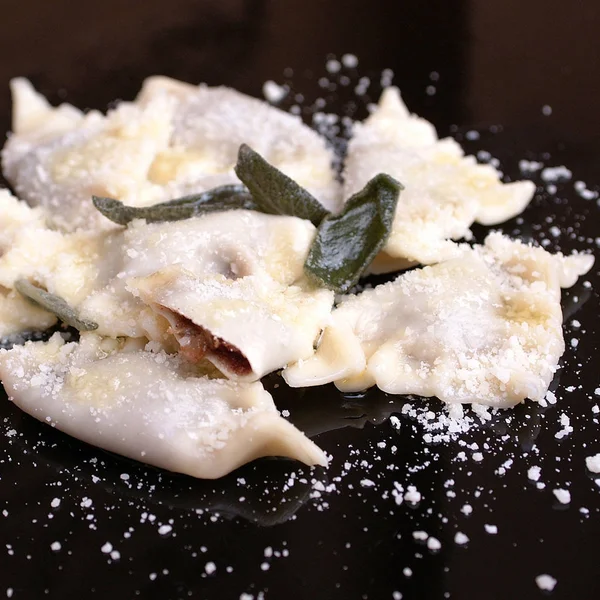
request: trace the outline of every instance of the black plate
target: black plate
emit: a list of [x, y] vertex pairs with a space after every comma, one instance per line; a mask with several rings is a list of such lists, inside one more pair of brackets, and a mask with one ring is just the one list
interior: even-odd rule
[[[564, 295], [566, 352], [553, 387], [559, 402], [547, 408], [525, 404], [445, 443], [427, 444], [421, 423], [401, 411], [405, 403], [440, 413], [437, 401], [389, 397], [373, 389], [363, 397], [344, 397], [330, 387], [290, 392], [276, 376], [266, 381], [280, 407], [334, 457], [329, 471], [312, 470], [284, 460], [260, 460], [217, 482], [197, 481], [146, 467], [84, 445], [24, 415], [6, 401], [0, 402], [0, 596], [19, 598], [231, 598], [498, 599], [543, 597], [534, 577], [547, 573], [558, 579], [552, 598], [599, 599], [600, 488], [585, 468], [585, 457], [600, 451], [597, 414], [591, 409], [600, 402], [598, 299], [598, 267]], [[30, 0], [4, 6], [0, 28], [0, 83], [16, 75], [29, 76], [54, 103], [65, 98], [77, 105], [101, 108], [115, 98], [132, 98], [144, 76], [160, 72], [187, 80], [230, 85], [258, 96], [266, 78], [289, 83], [303, 98], [307, 120], [318, 96], [326, 99], [326, 110], [364, 116], [366, 102], [377, 99], [381, 70], [391, 68], [410, 108], [432, 120], [442, 134], [455, 134], [470, 152], [489, 151], [509, 177], [517, 178], [519, 159], [542, 160], [546, 166], [567, 165], [574, 174], [551, 194], [538, 176], [539, 194], [523, 216], [503, 226], [505, 232], [546, 244], [549, 250], [599, 249], [598, 201], [583, 198], [573, 185], [577, 179], [597, 191], [600, 135], [598, 37], [600, 10], [596, 0], [575, 3], [513, 0], [413, 2], [216, 0], [129, 3], [113, 0], [100, 3]], [[354, 52], [360, 66], [330, 76], [324, 67], [328, 55]], [[414, 485], [423, 497], [418, 504], [398, 503], [398, 486]], [[1, 95], [0, 116], [4, 130], [10, 125], [7, 89]], [[358, 99], [353, 91], [361, 76], [372, 77], [367, 95]], [[563, 414], [569, 416], [574, 432], [557, 440]], [[561, 505], [552, 493], [556, 487], [570, 490], [571, 504]], [[542, 490], [527, 478], [528, 468], [540, 465]], [[440, 550], [414, 537], [419, 530], [440, 540]], [[467, 546], [454, 542], [457, 531], [469, 537]], [[350, 76], [350, 85], [341, 85], [340, 75]]]

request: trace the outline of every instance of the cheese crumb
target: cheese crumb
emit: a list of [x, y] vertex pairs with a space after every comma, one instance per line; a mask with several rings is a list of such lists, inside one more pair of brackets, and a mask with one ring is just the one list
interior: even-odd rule
[[264, 96], [267, 101], [275, 104], [281, 102], [288, 92], [287, 88], [285, 86], [281, 86], [271, 80], [267, 80], [263, 85], [262, 91]]
[[206, 574], [210, 575], [214, 573], [217, 569], [217, 568], [214, 562], [210, 561], [205, 564], [205, 570]]
[[326, 70], [330, 73], [336, 73], [340, 71], [341, 67], [341, 65], [339, 61], [334, 59], [331, 59], [327, 61], [326, 66]]
[[347, 68], [356, 68], [358, 64], [358, 58], [353, 54], [348, 53], [343, 55], [341, 60], [343, 65]]
[[571, 500], [571, 495], [569, 491], [564, 489], [558, 488], [553, 490], [554, 495], [561, 504], [569, 504]]
[[407, 490], [404, 494], [404, 501], [414, 504], [419, 503], [422, 497], [419, 491], [412, 485], [407, 486]]
[[489, 534], [494, 535], [498, 533], [498, 529], [496, 525], [486, 524], [484, 525], [485, 531]]
[[572, 178], [572, 173], [566, 166], [562, 165], [562, 166], [544, 168], [541, 173], [541, 179], [546, 182], [555, 182], [559, 180], [568, 180]]
[[586, 466], [588, 470], [594, 473], [600, 473], [600, 452], [598, 454], [591, 456], [586, 457]]
[[547, 574], [540, 574], [535, 579], [536, 583], [539, 589], [546, 591], [553, 591], [554, 588], [557, 582], [557, 580], [551, 576]]
[[454, 540], [456, 544], [460, 545], [464, 545], [468, 543], [469, 539], [467, 535], [461, 532], [457, 532], [455, 535]]
[[427, 539], [427, 546], [429, 550], [436, 551], [440, 550], [442, 546], [441, 542], [436, 538], [432, 536]]
[[537, 482], [540, 478], [541, 468], [538, 466], [533, 466], [528, 469], [527, 475], [530, 480], [533, 481]]

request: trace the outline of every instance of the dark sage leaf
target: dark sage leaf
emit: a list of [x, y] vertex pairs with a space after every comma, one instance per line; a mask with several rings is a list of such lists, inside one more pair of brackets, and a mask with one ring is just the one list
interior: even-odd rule
[[249, 190], [259, 210], [268, 214], [287, 215], [309, 220], [317, 227], [329, 213], [310, 193], [289, 177], [270, 164], [261, 156], [244, 143], [239, 148], [237, 163], [235, 167], [236, 174]]
[[20, 279], [15, 282], [15, 289], [21, 294], [36, 304], [53, 313], [63, 322], [81, 331], [91, 331], [98, 329], [98, 324], [90, 320], [80, 319], [77, 313], [62, 297], [52, 294], [33, 284], [26, 279]]
[[237, 184], [235, 185], [225, 185], [200, 193], [191, 195], [146, 207], [135, 207], [127, 206], [118, 200], [110, 198], [93, 196], [94, 206], [106, 217], [117, 224], [126, 225], [134, 219], [144, 219], [148, 222], [159, 222], [184, 220], [205, 213], [238, 209], [258, 210], [248, 190], [244, 186]]
[[399, 194], [403, 187], [398, 181], [386, 174], [378, 174], [365, 185], [364, 189], [354, 195], [347, 201], [341, 214], [328, 216], [320, 225], [304, 266], [305, 273], [312, 279], [321, 285], [340, 293], [344, 293], [357, 283], [358, 279], [386, 243], [392, 227]]

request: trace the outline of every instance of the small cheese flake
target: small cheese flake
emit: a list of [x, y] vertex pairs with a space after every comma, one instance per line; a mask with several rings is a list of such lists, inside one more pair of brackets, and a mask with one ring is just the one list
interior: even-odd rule
[[543, 168], [544, 164], [540, 162], [533, 160], [528, 160], [524, 159], [519, 161], [519, 168], [521, 172], [526, 173], [534, 172], [538, 171]]
[[54, 498], [53, 498], [50, 504], [52, 508], [57, 508], [59, 507], [61, 503], [61, 499], [56, 497]]
[[588, 470], [594, 473], [600, 473], [600, 452], [598, 454], [591, 456], [586, 457], [585, 462], [586, 460], [586, 466]]
[[541, 469], [539, 466], [533, 466], [528, 469], [527, 475], [530, 480], [536, 482], [540, 479]]
[[498, 528], [496, 525], [490, 524], [485, 524], [484, 527], [485, 531], [489, 534], [494, 535], [498, 533]]
[[553, 591], [554, 587], [556, 586], [557, 580], [550, 575], [546, 574], [541, 574], [536, 577], [535, 581], [539, 589], [546, 591]]
[[205, 565], [204, 569], [207, 575], [212, 575], [217, 569], [216, 565], [214, 562], [210, 561], [205, 564]]
[[358, 60], [357, 56], [353, 54], [348, 53], [343, 55], [341, 60], [343, 65], [347, 68], [352, 69], [352, 68], [356, 68], [358, 65]]
[[[563, 428], [563, 429], [555, 434], [555, 438], [560, 440], [567, 436], [574, 431], [573, 427], [570, 424], [570, 419], [567, 415], [563, 413], [560, 417], [560, 422]], [[566, 391], [571, 391], [568, 387]]]
[[425, 541], [429, 537], [427, 533], [424, 531], [417, 530], [412, 533], [414, 539], [420, 541]]
[[565, 505], [571, 503], [571, 495], [569, 491], [561, 488], [558, 488], [553, 490], [554, 495], [560, 503]]
[[437, 551], [441, 549], [442, 545], [440, 541], [436, 538], [432, 536], [430, 536], [427, 540], [427, 546], [429, 550], [433, 551]]
[[57, 541], [54, 541], [50, 546], [51, 550], [55, 552], [57, 552], [61, 550], [61, 543]]
[[326, 65], [326, 69], [329, 73], [333, 74], [339, 72], [341, 68], [341, 65], [339, 61], [335, 59], [331, 59], [327, 61]]
[[109, 554], [113, 549], [113, 547], [111, 543], [110, 542], [107, 542], [101, 547], [101, 551], [105, 554]]
[[262, 91], [264, 96], [267, 101], [275, 104], [281, 102], [288, 92], [287, 88], [285, 86], [281, 86], [271, 80], [267, 80], [263, 85]]
[[375, 482], [369, 479], [364, 479], [360, 481], [360, 485], [367, 488], [369, 487], [373, 487], [376, 485]]
[[159, 525], [158, 532], [160, 535], [165, 535], [169, 534], [172, 530], [172, 526], [168, 524], [165, 524], [160, 526]]
[[406, 492], [404, 494], [404, 500], [409, 503], [416, 504], [420, 501], [422, 497], [419, 491], [413, 485], [409, 485]]
[[394, 591], [392, 594], [392, 596], [393, 600], [402, 600], [403, 597], [402, 593], [398, 591]]
[[572, 172], [566, 167], [563, 165], [561, 166], [544, 168], [541, 173], [541, 177], [543, 181], [548, 182], [555, 182], [561, 180], [569, 180], [572, 176]]
[[457, 532], [454, 537], [454, 540], [456, 544], [460, 545], [464, 545], [468, 543], [469, 539], [467, 535], [461, 532]]

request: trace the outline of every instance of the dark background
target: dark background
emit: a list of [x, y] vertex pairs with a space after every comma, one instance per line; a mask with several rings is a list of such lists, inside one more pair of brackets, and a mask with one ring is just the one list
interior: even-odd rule
[[[312, 473], [291, 463], [263, 461], [217, 483], [197, 482], [145, 468], [81, 444], [22, 415], [6, 401], [0, 403], [0, 521], [0, 594], [19, 598], [239, 598], [242, 592], [271, 599], [392, 599], [394, 590], [407, 599], [505, 600], [543, 597], [533, 578], [547, 572], [559, 579], [552, 598], [590, 600], [600, 598], [600, 489], [583, 469], [585, 456], [600, 451], [598, 423], [590, 422], [595, 388], [599, 386], [598, 268], [589, 276], [591, 291], [580, 284], [566, 296], [565, 307], [575, 310], [585, 335], [568, 323], [567, 339], [578, 334], [580, 346], [568, 349], [557, 392], [560, 407], [521, 409], [472, 435], [487, 456], [481, 464], [456, 462], [457, 443], [430, 448], [423, 441], [419, 427], [403, 416], [400, 434], [389, 425], [390, 399], [373, 391], [364, 401], [343, 398], [330, 388], [289, 395], [282, 386], [273, 392], [280, 407], [289, 407], [293, 420], [336, 457], [329, 473]], [[132, 99], [145, 76], [160, 73], [195, 82], [230, 85], [259, 97], [264, 80], [289, 81], [311, 101], [325, 93], [318, 85], [327, 56], [352, 52], [360, 59], [358, 74], [378, 77], [382, 69], [391, 68], [410, 108], [434, 121], [441, 133], [482, 130], [482, 139], [467, 143], [469, 153], [485, 148], [500, 158], [506, 174], [516, 177], [519, 158], [543, 159], [549, 165], [565, 164], [592, 189], [598, 189], [600, 154], [600, 4], [598, 0], [344, 1], [255, 0], [94, 2], [59, 0], [3, 0], [0, 27], [0, 126], [9, 129], [10, 102], [7, 83], [12, 76], [26, 75], [55, 103], [65, 99], [81, 107], [104, 109], [115, 98]], [[586, 249], [599, 234], [597, 205], [574, 194], [572, 183], [564, 183], [553, 197], [541, 187], [522, 224], [508, 223], [505, 231], [543, 241], [552, 222], [566, 232], [558, 241], [563, 249]], [[397, 506], [390, 495], [394, 481], [416, 484], [425, 497], [418, 507]], [[328, 496], [309, 499], [311, 477], [330, 483], [343, 472], [345, 460], [354, 466]], [[435, 554], [413, 539], [412, 531], [422, 529], [442, 540], [442, 551]], [[554, 437], [562, 411], [569, 415], [576, 431], [560, 443]], [[525, 475], [530, 465], [542, 465], [546, 490], [536, 490]], [[574, 499], [568, 507], [557, 505], [550, 490], [568, 486]], [[268, 559], [270, 570], [260, 569], [266, 547], [289, 550], [289, 557]], [[290, 492], [285, 489], [290, 472], [309, 479]], [[471, 540], [466, 549], [453, 544], [455, 531], [466, 532]], [[173, 535], [159, 536], [156, 524], [173, 521]], [[107, 540], [121, 553], [117, 560], [100, 551]], [[515, 463], [503, 477], [495, 473], [508, 457]], [[377, 481], [377, 489], [361, 489], [363, 477]], [[214, 560], [218, 572], [207, 577], [203, 565]], [[498, 536], [486, 534], [485, 523], [498, 525]], [[466, 502], [475, 508], [470, 518], [459, 511]], [[53, 541], [62, 543], [59, 553], [49, 550]], [[551, 116], [541, 114], [544, 104], [553, 107]], [[413, 473], [404, 465], [428, 465]], [[61, 498], [60, 508], [50, 508], [54, 497]], [[450, 479], [456, 496], [447, 494]], [[433, 82], [437, 93], [426, 93]]]
[[[551, 135], [594, 147], [600, 132], [600, 111], [595, 109], [600, 90], [600, 8], [595, 0], [428, 0], [322, 0], [183, 0], [131, 2], [112, 0], [93, 2], [66, 0], [4, 0], [0, 28], [0, 82], [21, 74], [30, 77], [55, 101], [62, 90], [74, 104], [100, 108], [116, 98], [132, 98], [144, 76], [160, 73], [193, 81], [229, 85], [258, 96], [264, 80], [281, 78], [284, 68], [291, 67], [299, 75], [322, 73], [325, 55], [352, 52], [360, 57], [361, 72], [391, 67], [411, 104], [425, 101], [425, 85], [431, 70], [441, 73], [438, 92], [443, 98], [444, 120], [450, 123], [529, 125], [539, 119], [541, 106], [548, 104], [553, 108], [553, 119], [545, 123]], [[3, 117], [8, 113], [8, 96], [5, 90], [0, 108]]]

